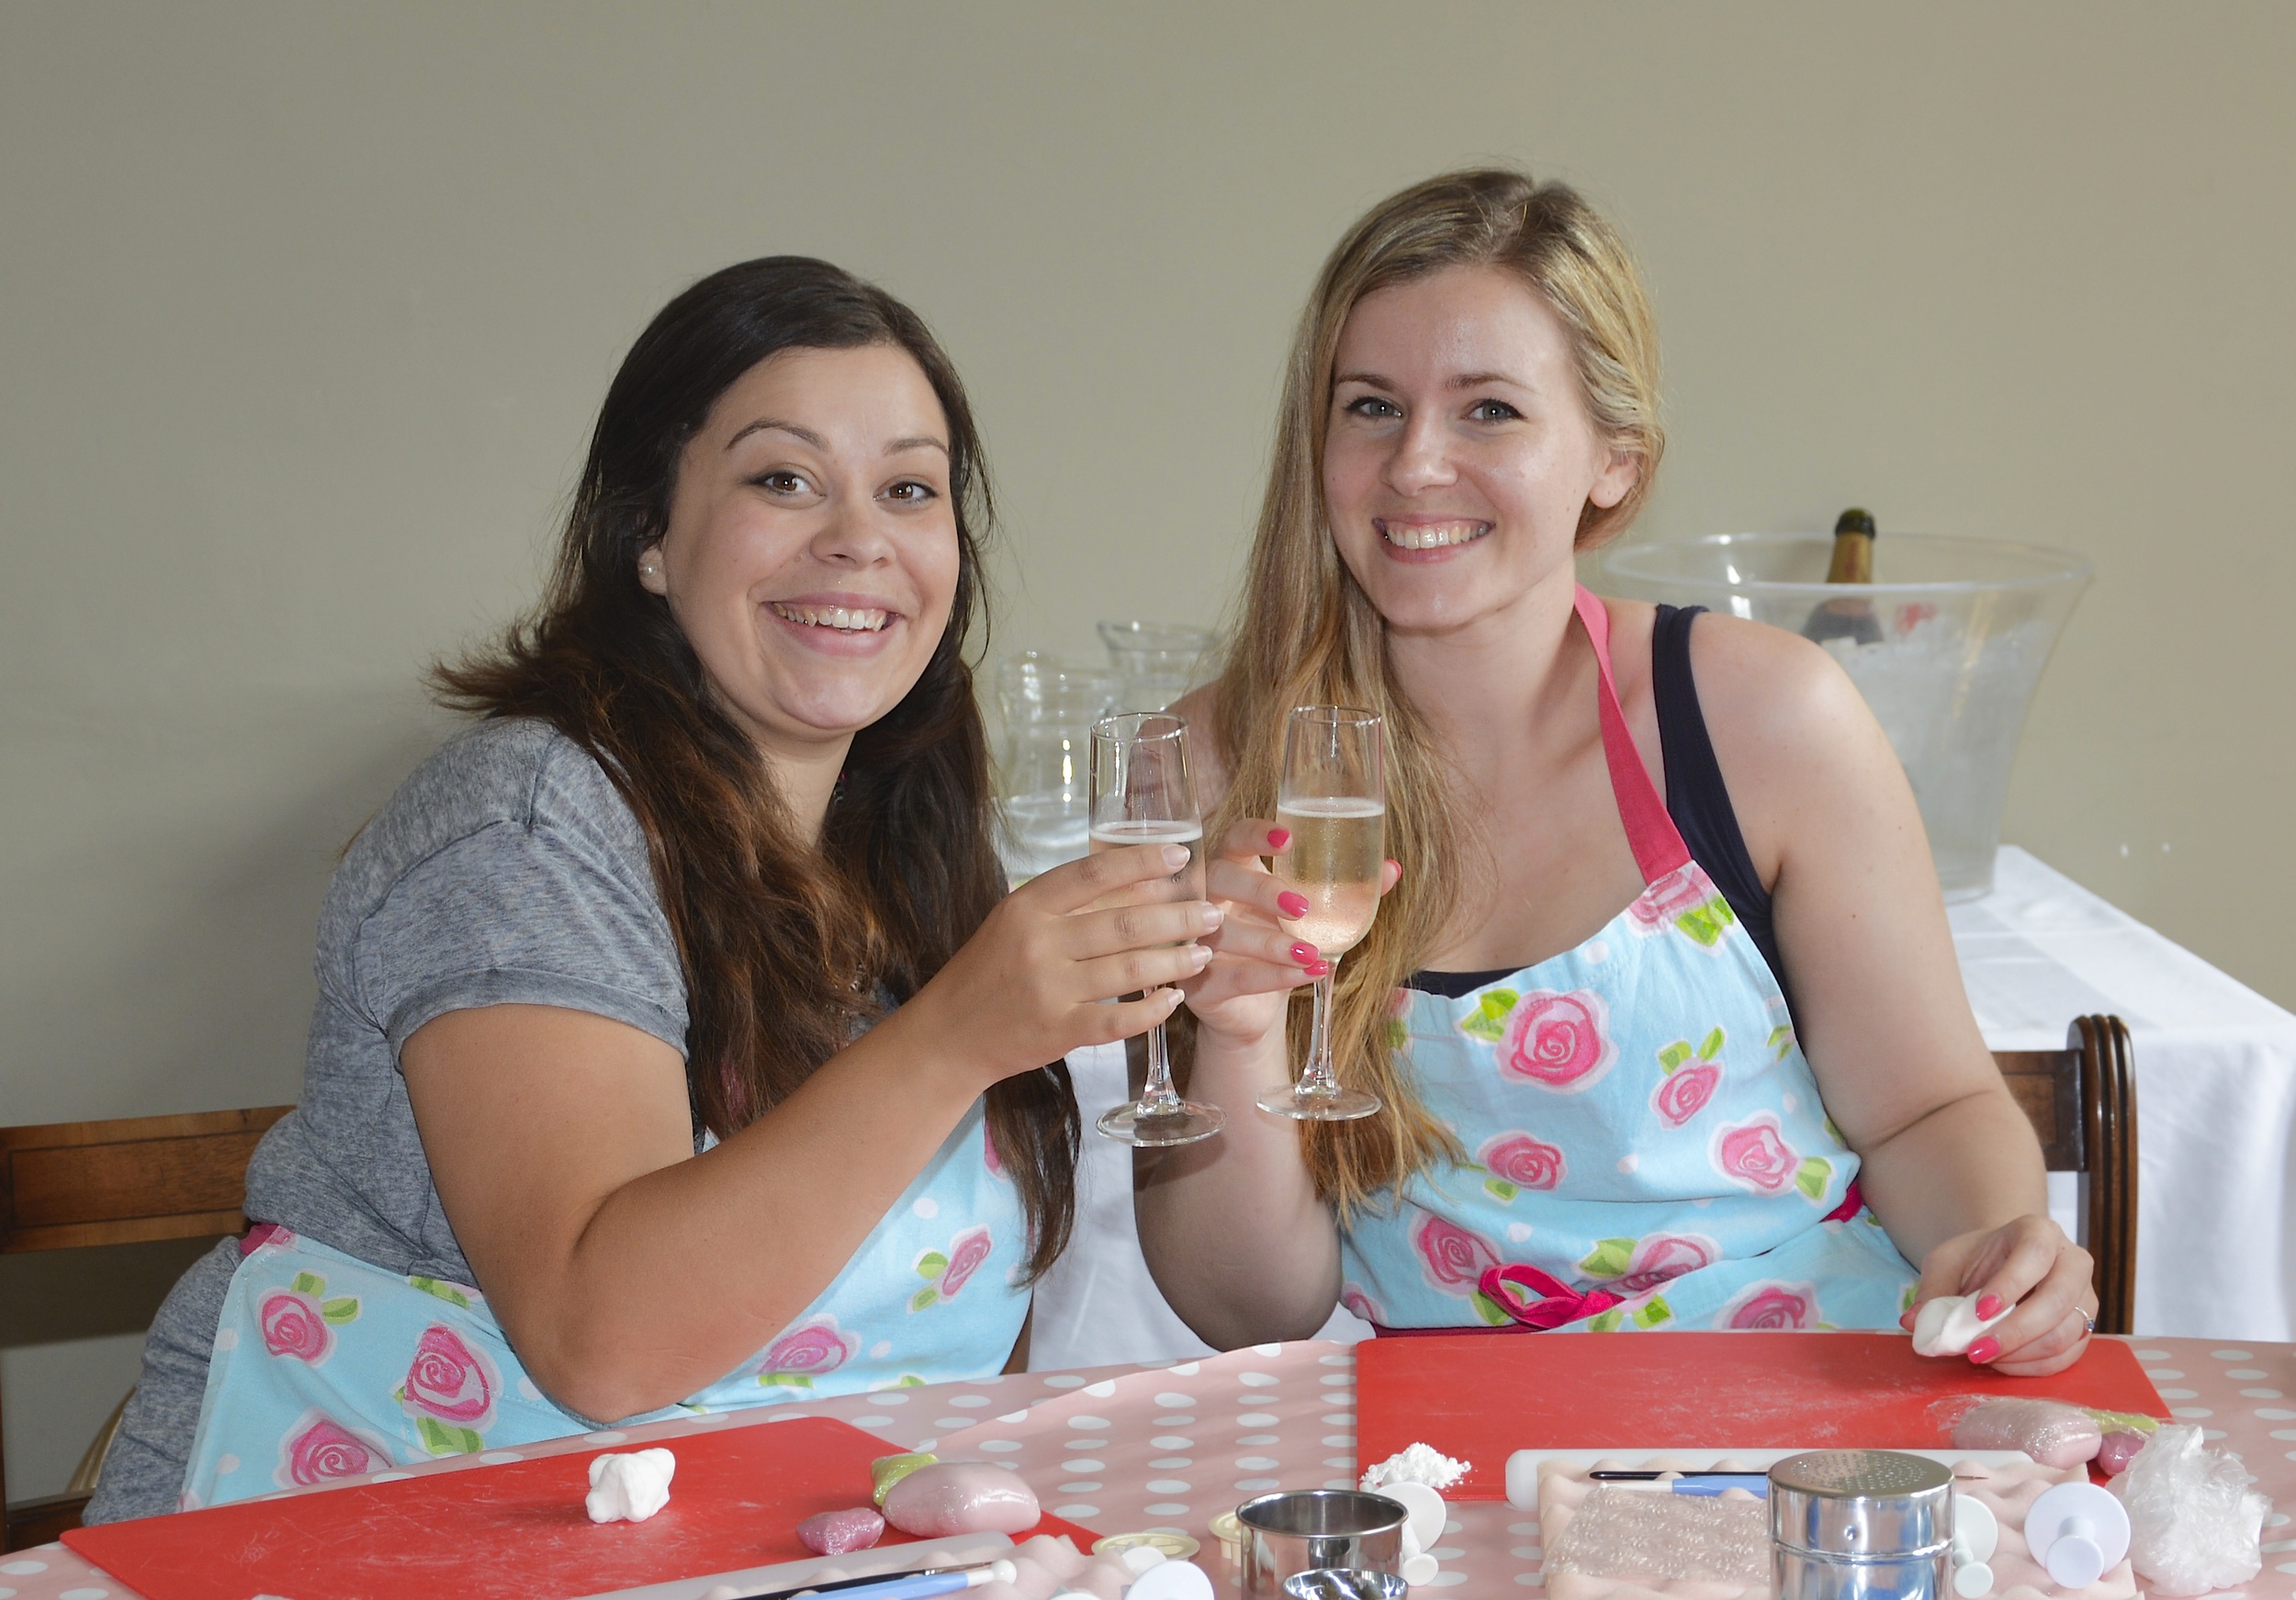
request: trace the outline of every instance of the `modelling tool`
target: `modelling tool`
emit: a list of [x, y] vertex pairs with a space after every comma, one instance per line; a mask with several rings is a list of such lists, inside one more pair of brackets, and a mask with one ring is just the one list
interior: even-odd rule
[[922, 1600], [979, 1587], [993, 1583], [1012, 1583], [1019, 1574], [1013, 1561], [1002, 1560], [982, 1566], [887, 1579], [869, 1579], [856, 1585], [818, 1585], [810, 1590], [782, 1591], [768, 1596], [756, 1596], [753, 1600], [790, 1600], [794, 1595], [830, 1589], [840, 1593], [849, 1600]]
[[[861, 1594], [876, 1593], [873, 1587], [927, 1578], [951, 1577], [974, 1572], [993, 1573], [997, 1566], [1012, 1567], [1009, 1559], [996, 1561], [945, 1567], [929, 1567], [905, 1572], [883, 1572], [826, 1582], [808, 1583], [765, 1592], [746, 1591], [724, 1595], [721, 1600], [795, 1600], [796, 1596], [819, 1594]], [[978, 1586], [975, 1583], [958, 1587]], [[986, 1577], [976, 1582], [989, 1582]]]
[[1679, 1493], [1719, 1493], [1729, 1488], [1741, 1488], [1757, 1494], [1766, 1493], [1768, 1481], [1766, 1471], [1676, 1471], [1672, 1470], [1596, 1470], [1587, 1473], [1589, 1480], [1600, 1482], [1650, 1482], [1671, 1479], [1667, 1487]]
[[2029, 1547], [2057, 1585], [2071, 1589], [2087, 1588], [2126, 1557], [2132, 1527], [2122, 1503], [2104, 1488], [2087, 1482], [2070, 1482], [2049, 1489], [2035, 1500], [2026, 1514], [2023, 1533]]
[[1953, 1496], [1953, 1513], [1951, 1543], [1954, 1594], [1964, 1600], [1982, 1600], [1994, 1587], [1995, 1575], [1989, 1564], [1998, 1547], [1998, 1521], [1988, 1505], [1975, 1497], [1956, 1491]]

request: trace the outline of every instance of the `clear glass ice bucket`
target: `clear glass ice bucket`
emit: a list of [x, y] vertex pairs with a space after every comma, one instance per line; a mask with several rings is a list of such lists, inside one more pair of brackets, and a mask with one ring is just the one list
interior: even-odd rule
[[1216, 669], [1215, 633], [1194, 625], [1137, 621], [1103, 621], [1097, 625], [1120, 682], [1120, 711], [1164, 711], [1189, 689], [1210, 680]]
[[[1600, 563], [1611, 589], [1625, 597], [1707, 608], [1804, 633], [1822, 607], [1832, 625], [1816, 630], [1864, 695], [1909, 776], [1947, 901], [1973, 899], [1988, 892], [2010, 777], [2030, 701], [2057, 637], [2094, 569], [2083, 557], [2040, 546], [1968, 537], [1885, 533], [1874, 541], [1875, 583], [1830, 585], [1824, 581], [1835, 541], [1823, 534], [1743, 534], [1614, 546]], [[1856, 619], [1864, 643], [1842, 623]]]
[[1013, 885], [1087, 851], [1089, 827], [1088, 786], [1092, 724], [1116, 708], [1120, 688], [1115, 674], [1102, 669], [1073, 665], [1040, 651], [1026, 651], [999, 664], [996, 686], [1005, 733], [999, 769], [1000, 810], [999, 851]]

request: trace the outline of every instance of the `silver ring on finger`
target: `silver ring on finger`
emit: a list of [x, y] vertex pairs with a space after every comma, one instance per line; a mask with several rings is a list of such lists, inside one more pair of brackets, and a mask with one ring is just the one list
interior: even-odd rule
[[2082, 1313], [2082, 1316], [2085, 1326], [2085, 1336], [2093, 1336], [2096, 1331], [2096, 1324], [2094, 1316], [2087, 1313]]

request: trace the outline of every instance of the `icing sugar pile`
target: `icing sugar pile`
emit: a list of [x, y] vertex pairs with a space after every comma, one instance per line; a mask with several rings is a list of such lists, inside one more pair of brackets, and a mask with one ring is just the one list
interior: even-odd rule
[[1403, 1450], [1365, 1470], [1358, 1484], [1364, 1491], [1375, 1491], [1394, 1482], [1420, 1482], [1440, 1491], [1455, 1485], [1471, 1468], [1471, 1463], [1448, 1458], [1423, 1442], [1414, 1442]]

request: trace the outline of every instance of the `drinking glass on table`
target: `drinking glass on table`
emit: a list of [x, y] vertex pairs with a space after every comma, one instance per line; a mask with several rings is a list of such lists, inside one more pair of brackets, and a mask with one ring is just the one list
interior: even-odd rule
[[[1185, 719], [1165, 713], [1128, 713], [1101, 719], [1094, 725], [1090, 765], [1090, 850], [1094, 852], [1140, 844], [1183, 845], [1190, 852], [1187, 864], [1171, 877], [1151, 885], [1150, 899], [1178, 902], [1203, 898], [1202, 821], [1188, 770]], [[1095, 1125], [1103, 1135], [1138, 1146], [1167, 1146], [1194, 1143], [1221, 1131], [1225, 1113], [1214, 1106], [1182, 1099], [1172, 1086], [1165, 1025], [1159, 1021], [1149, 1031], [1147, 1076], [1141, 1099], [1101, 1114]]]
[[1314, 984], [1311, 1034], [1307, 1061], [1292, 1087], [1259, 1098], [1257, 1104], [1266, 1111], [1300, 1120], [1342, 1121], [1368, 1116], [1382, 1108], [1381, 1097], [1364, 1089], [1342, 1087], [1336, 1079], [1331, 1037], [1332, 996], [1340, 958], [1365, 938], [1378, 911], [1384, 855], [1383, 727], [1380, 717], [1366, 709], [1306, 705], [1289, 713], [1276, 820], [1292, 834], [1289, 851], [1274, 858], [1274, 873], [1284, 887], [1308, 900], [1304, 916], [1278, 920], [1290, 937], [1313, 945], [1327, 967]]
[[1087, 851], [1089, 833], [1088, 764], [1092, 725], [1121, 704], [1120, 680], [1109, 670], [1076, 666], [1033, 649], [1004, 660], [996, 672], [996, 686], [1006, 737], [998, 765], [1000, 805], [998, 851], [1013, 886]]

